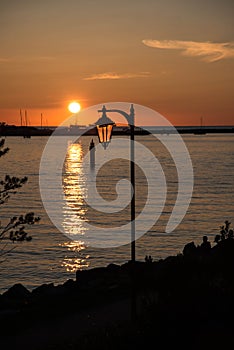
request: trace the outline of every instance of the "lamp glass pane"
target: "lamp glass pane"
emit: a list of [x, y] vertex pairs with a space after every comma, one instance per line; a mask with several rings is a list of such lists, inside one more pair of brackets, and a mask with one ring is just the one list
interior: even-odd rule
[[103, 135], [103, 133], [102, 126], [97, 126], [98, 135], [99, 139], [99, 142], [102, 143], [104, 142]]
[[107, 142], [110, 142], [112, 134], [113, 125], [108, 125], [107, 128]]
[[103, 146], [105, 150], [110, 142], [112, 134], [113, 126], [112, 124], [108, 124], [106, 125], [97, 125], [98, 137], [99, 137], [99, 141]]

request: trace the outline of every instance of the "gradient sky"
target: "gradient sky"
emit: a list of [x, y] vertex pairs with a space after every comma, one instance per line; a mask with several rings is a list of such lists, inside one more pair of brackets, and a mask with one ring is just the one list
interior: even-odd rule
[[13, 124], [20, 124], [19, 109], [27, 110], [31, 125], [40, 125], [40, 116], [42, 112], [47, 125], [57, 125], [70, 115], [66, 107], [71, 100], [78, 100], [83, 108], [110, 101], [131, 102], [144, 105], [159, 112], [175, 125], [199, 125], [201, 116], [205, 125], [234, 125], [234, 0], [120, 0], [116, 1], [106, 0], [42, 0], [38, 1], [26, 0], [0, 0], [0, 120]]

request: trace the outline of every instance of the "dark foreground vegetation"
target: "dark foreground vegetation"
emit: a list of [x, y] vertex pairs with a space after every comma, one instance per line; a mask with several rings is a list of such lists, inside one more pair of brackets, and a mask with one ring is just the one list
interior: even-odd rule
[[[1, 343], [3, 349], [19, 348], [29, 349], [125, 349], [153, 347], [165, 348], [209, 349], [213, 348], [225, 349], [234, 347], [233, 319], [234, 315], [234, 245], [233, 232], [230, 228], [230, 223], [226, 222], [212, 243], [212, 247], [204, 236], [202, 245], [198, 246], [191, 242], [186, 245], [181, 254], [155, 262], [148, 258], [145, 262], [128, 263], [121, 265], [110, 264], [106, 267], [81, 271], [77, 271], [76, 280], [68, 280], [63, 285], [44, 284], [30, 292], [21, 284], [14, 285], [7, 291], [0, 296], [0, 321]], [[132, 318], [132, 307], [133, 285], [136, 292], [136, 316]]]

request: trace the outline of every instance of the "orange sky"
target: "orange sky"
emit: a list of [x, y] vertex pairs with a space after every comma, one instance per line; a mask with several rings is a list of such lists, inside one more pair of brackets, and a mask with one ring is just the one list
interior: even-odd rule
[[42, 0], [38, 2], [24, 0], [18, 1], [9, 1], [3, 0], [0, 4], [0, 21], [1, 25], [0, 38], [1, 47], [0, 58], [0, 120], [12, 124], [20, 124], [20, 109], [26, 110], [31, 125], [40, 125], [40, 116], [43, 112], [43, 125], [58, 125], [70, 115], [66, 105], [72, 100], [78, 100], [84, 108], [100, 103], [112, 102], [129, 102], [144, 105], [157, 111], [167, 118], [173, 125], [199, 125], [201, 116], [205, 125], [234, 125], [234, 28], [233, 24], [234, 2], [227, 0], [199, 0], [195, 1], [179, 0], [145, 0], [113, 1]]

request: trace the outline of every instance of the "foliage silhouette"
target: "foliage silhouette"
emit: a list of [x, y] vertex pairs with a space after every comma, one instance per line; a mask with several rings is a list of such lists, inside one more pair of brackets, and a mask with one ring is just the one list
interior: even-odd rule
[[231, 239], [234, 238], [233, 235], [233, 229], [230, 228], [231, 222], [230, 223], [227, 219], [224, 223], [224, 225], [220, 226], [220, 234], [216, 235], [214, 241], [216, 243], [218, 243], [227, 239]]

